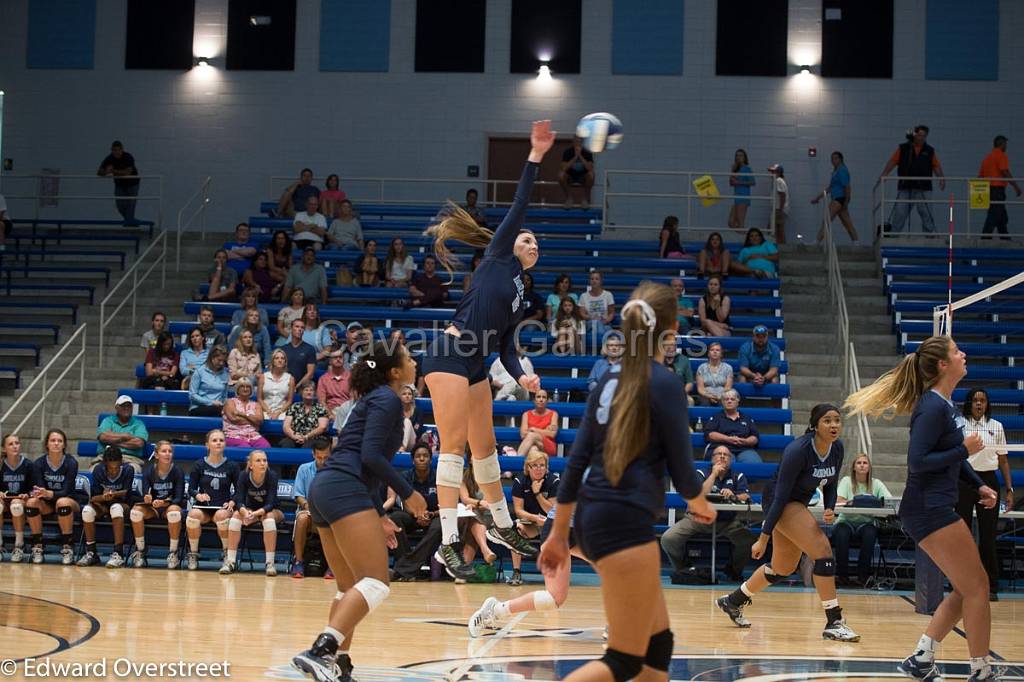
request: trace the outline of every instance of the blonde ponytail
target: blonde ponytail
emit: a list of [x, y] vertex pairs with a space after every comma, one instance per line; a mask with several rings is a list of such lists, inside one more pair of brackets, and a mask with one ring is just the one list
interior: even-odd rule
[[939, 361], [949, 361], [951, 341], [948, 337], [934, 336], [925, 340], [915, 352], [908, 355], [893, 369], [885, 373], [870, 385], [848, 396], [843, 406], [851, 416], [859, 414], [890, 419], [897, 415], [910, 415], [922, 395], [934, 386], [940, 375]]
[[445, 211], [446, 215], [441, 221], [431, 226], [423, 233], [434, 238], [434, 251], [438, 261], [452, 279], [449, 283], [454, 279], [455, 259], [445, 242], [452, 239], [477, 248], [487, 247], [493, 236], [493, 231], [481, 226], [463, 209], [451, 201], [447, 201]]

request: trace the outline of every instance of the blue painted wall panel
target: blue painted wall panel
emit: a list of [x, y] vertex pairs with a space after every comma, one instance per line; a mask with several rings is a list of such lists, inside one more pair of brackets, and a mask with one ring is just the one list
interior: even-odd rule
[[639, 2], [632, 0], [614, 0], [612, 28], [612, 73], [617, 74], [660, 75], [681, 75], [683, 68], [683, 43], [684, 11], [683, 0], [646, 0]]
[[94, 69], [96, 15], [96, 0], [29, 0], [26, 66], [30, 68], [53, 69]]
[[932, 80], [998, 80], [998, 68], [999, 0], [928, 0], [926, 22], [926, 78]]
[[387, 72], [389, 67], [391, 0], [321, 0], [320, 45], [320, 71]]

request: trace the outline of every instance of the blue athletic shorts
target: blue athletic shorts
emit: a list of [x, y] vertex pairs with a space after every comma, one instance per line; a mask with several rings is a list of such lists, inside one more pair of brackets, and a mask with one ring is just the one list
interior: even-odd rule
[[484, 356], [466, 342], [462, 342], [452, 335], [445, 333], [440, 333], [433, 340], [424, 354], [422, 363], [424, 376], [437, 372], [448, 373], [466, 377], [471, 386], [487, 378], [487, 370]]
[[899, 517], [905, 531], [917, 544], [936, 531], [958, 522], [962, 519], [956, 512], [954, 507], [937, 507], [933, 508], [916, 510], [905, 513], [901, 510]]
[[655, 519], [650, 512], [635, 506], [613, 502], [591, 501], [580, 500], [577, 505], [574, 521], [575, 538], [583, 552], [591, 562], [596, 562], [608, 555], [633, 547], [656, 541], [654, 529]]
[[[546, 541], [551, 532], [553, 525], [553, 519], [547, 518], [541, 529], [539, 538], [542, 545]], [[570, 549], [577, 546], [577, 543], [575, 535], [574, 528], [570, 527], [568, 541]]]
[[363, 511], [377, 508], [368, 490], [361, 480], [341, 471], [328, 469], [318, 473], [310, 486], [307, 499], [312, 522], [318, 527], [328, 527], [334, 522], [349, 515]]

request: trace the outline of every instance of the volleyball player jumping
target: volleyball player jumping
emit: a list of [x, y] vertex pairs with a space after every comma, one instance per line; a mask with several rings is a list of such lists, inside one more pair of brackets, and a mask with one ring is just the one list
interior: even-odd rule
[[453, 260], [445, 241], [452, 240], [487, 249], [473, 276], [472, 284], [459, 303], [449, 326], [435, 338], [425, 355], [423, 368], [440, 437], [440, 449], [436, 477], [443, 542], [434, 556], [453, 578], [464, 580], [475, 575], [456, 546], [459, 538], [457, 508], [467, 440], [471, 449], [473, 474], [491, 511], [495, 526], [487, 530], [490, 539], [528, 557], [536, 553], [527, 540], [515, 530], [502, 489], [493, 423], [491, 388], [485, 362], [492, 351], [499, 351], [502, 364], [523, 388], [531, 392], [539, 389], [539, 377], [523, 373], [516, 351], [517, 324], [522, 317], [523, 293], [522, 273], [536, 264], [539, 254], [536, 237], [522, 226], [531, 191], [540, 163], [556, 137], [547, 120], [532, 123], [531, 150], [509, 211], [494, 233], [480, 226], [464, 210], [452, 206], [452, 213], [426, 232], [434, 237], [434, 248], [440, 263], [451, 273]]

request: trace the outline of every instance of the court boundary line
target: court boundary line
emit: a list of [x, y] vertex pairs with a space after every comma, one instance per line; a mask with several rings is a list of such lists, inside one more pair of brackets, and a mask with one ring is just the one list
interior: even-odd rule
[[[98, 634], [101, 628], [100, 621], [89, 613], [70, 605], [46, 599], [0, 590], [0, 594], [5, 594], [18, 599], [27, 599], [64, 608], [82, 616], [89, 622], [90, 628], [88, 632], [77, 640], [70, 641], [53, 633], [15, 625], [3, 624], [8, 627], [34, 632], [48, 636], [58, 642], [58, 647], [35, 657], [47, 656], [57, 654], [83, 644]], [[12, 660], [21, 662], [34, 656], [28, 656]]]

